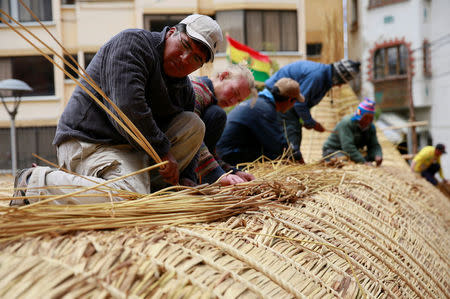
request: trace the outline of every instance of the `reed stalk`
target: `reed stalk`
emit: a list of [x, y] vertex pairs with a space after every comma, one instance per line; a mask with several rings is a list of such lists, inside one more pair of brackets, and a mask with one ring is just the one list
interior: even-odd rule
[[[82, 197], [89, 196], [86, 192], [94, 189], [98, 189], [116, 180], [122, 179], [127, 176], [122, 177], [64, 195], [48, 197], [42, 196], [39, 202], [17, 208], [0, 208], [0, 242], [50, 232], [58, 234], [79, 230], [104, 229], [113, 229], [134, 226], [189, 224], [215, 221], [246, 212], [259, 209], [262, 205], [266, 206], [279, 202], [293, 202], [311, 195], [318, 191], [338, 185], [342, 178], [342, 173], [337, 174], [323, 173], [324, 167], [318, 164], [306, 166], [300, 166], [304, 171], [298, 172], [299, 165], [289, 160], [282, 160], [275, 163], [267, 162], [263, 163], [259, 162], [248, 163], [247, 167], [253, 170], [259, 167], [264, 173], [259, 179], [241, 184], [223, 187], [217, 184], [194, 187], [174, 186], [161, 190], [152, 194], [129, 194], [125, 192], [106, 190], [95, 194], [105, 197], [105, 203], [76, 205], [52, 205], [44, 204], [66, 197]], [[135, 200], [113, 201], [107, 202], [111, 196], [121, 196], [125, 199], [135, 198]], [[354, 176], [347, 170], [345, 184], [350, 184]], [[315, 176], [314, 181], [309, 178]], [[144, 169], [137, 172], [149, 170]]]
[[[0, 20], [37, 50], [42, 55], [50, 62], [62, 71], [81, 88], [106, 112], [145, 150], [154, 161], [158, 163], [162, 161], [159, 156], [148, 141], [129, 119], [121, 110], [100, 88], [92, 79], [87, 77], [49, 46], [16, 20], [0, 8], [0, 12], [29, 34], [47, 48], [52, 53], [62, 60], [65, 65], [66, 65], [82, 78], [96, 91], [113, 107], [115, 112], [123, 119], [124, 123], [110, 110], [89, 90], [71, 74], [63, 68], [44, 52], [35, 44], [31, 40], [27, 38], [10, 24], [4, 18], [0, 17]], [[40, 21], [41, 26], [45, 27]], [[62, 50], [67, 53], [65, 49]]]

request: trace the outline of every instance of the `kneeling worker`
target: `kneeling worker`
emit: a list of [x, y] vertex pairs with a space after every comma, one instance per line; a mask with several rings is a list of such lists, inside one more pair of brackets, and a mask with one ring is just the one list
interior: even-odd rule
[[[345, 116], [336, 126], [334, 130], [323, 145], [323, 157], [335, 156], [336, 157], [347, 155], [353, 161], [357, 163], [362, 163], [371, 164], [374, 160], [378, 167], [382, 162], [382, 149], [377, 139], [375, 126], [372, 124], [375, 111], [375, 102], [367, 98], [362, 102], [361, 102], [353, 116], [351, 115]], [[367, 146], [367, 155], [363, 156], [359, 150]]]
[[443, 177], [442, 169], [440, 163], [440, 159], [441, 155], [446, 153], [445, 145], [440, 143], [435, 146], [427, 146], [422, 149], [413, 159], [411, 164], [411, 168], [414, 172], [418, 173], [433, 185], [437, 185], [438, 183], [437, 178], [436, 180], [435, 175], [438, 171], [444, 183], [448, 181]]
[[283, 132], [281, 124], [277, 117], [277, 112], [285, 112], [291, 108], [298, 101], [303, 102], [304, 99], [300, 92], [299, 84], [295, 80], [288, 78], [281, 78], [276, 82], [271, 90], [265, 89], [259, 93], [256, 101], [253, 106], [252, 100], [247, 100], [236, 107], [229, 113], [225, 129], [217, 145], [217, 150], [219, 155], [224, 161], [233, 165], [246, 162], [251, 162], [264, 155], [271, 159], [274, 159], [282, 154], [284, 149], [288, 148], [288, 144]]
[[[222, 32], [218, 23], [208, 16], [195, 14], [187, 17], [173, 27], [166, 26], [161, 32], [152, 32], [140, 29], [133, 29], [122, 31], [108, 41], [97, 53], [87, 68], [87, 72], [111, 100], [130, 120], [148, 141], [162, 160], [168, 163], [157, 171], [159, 176], [172, 185], [185, 184], [186, 179], [194, 175], [194, 168], [191, 163], [203, 140], [205, 127], [200, 118], [193, 112], [195, 103], [195, 94], [188, 75], [201, 67], [205, 62], [213, 61], [216, 49], [222, 38]], [[10, 205], [20, 205], [34, 202], [38, 196], [64, 195], [73, 192], [73, 188], [64, 188], [64, 186], [89, 187], [115, 179], [142, 169], [154, 163], [152, 159], [130, 135], [98, 104], [92, 100], [88, 92], [78, 86], [74, 91], [59, 121], [53, 143], [57, 148], [58, 162], [60, 166], [78, 174], [67, 173], [55, 168], [39, 166], [21, 171], [15, 178], [15, 196], [20, 198], [12, 201]], [[146, 172], [134, 176], [130, 176], [108, 184], [113, 190], [120, 190], [143, 194], [150, 194], [150, 174]], [[108, 201], [111, 199], [91, 190], [88, 197], [65, 197], [52, 202], [56, 204], [90, 204]], [[108, 108], [112, 105], [89, 85], [85, 80], [80, 82], [89, 90]], [[123, 200], [122, 196], [113, 194], [113, 200]], [[24, 201], [24, 197], [32, 199]]]
[[[194, 112], [197, 113], [205, 124], [205, 134], [204, 141], [199, 151], [199, 156], [198, 167], [195, 169], [198, 176], [198, 181], [202, 183], [212, 183], [219, 179], [220, 185], [231, 185], [253, 180], [254, 176], [249, 173], [240, 171], [231, 165], [221, 160], [216, 154], [216, 145], [221, 136], [226, 124], [227, 115], [223, 108], [236, 105], [250, 96], [256, 96], [256, 91], [254, 78], [252, 73], [245, 65], [237, 64], [228, 65], [225, 70], [217, 74], [210, 79], [207, 77], [199, 77], [191, 79], [194, 89], [196, 95]], [[232, 173], [224, 175], [227, 171], [232, 171]]]

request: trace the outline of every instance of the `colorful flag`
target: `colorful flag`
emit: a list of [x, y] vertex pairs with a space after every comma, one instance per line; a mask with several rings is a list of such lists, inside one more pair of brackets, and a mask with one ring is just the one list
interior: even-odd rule
[[271, 69], [271, 63], [269, 57], [245, 45], [238, 42], [227, 35], [226, 37], [228, 41], [227, 50], [226, 49], [227, 58], [233, 63], [239, 63], [245, 60], [248, 64], [249, 68], [252, 72], [256, 81], [263, 82], [270, 77]]

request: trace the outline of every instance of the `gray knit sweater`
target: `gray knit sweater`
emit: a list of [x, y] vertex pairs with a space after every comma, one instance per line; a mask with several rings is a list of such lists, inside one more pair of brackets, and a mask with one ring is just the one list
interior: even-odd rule
[[[148, 140], [160, 156], [166, 155], [170, 148], [170, 142], [164, 133], [171, 119], [177, 114], [183, 111], [193, 111], [194, 105], [194, 92], [188, 77], [178, 79], [165, 76], [163, 69], [163, 52], [165, 44], [165, 37], [168, 27], [161, 32], [150, 32], [145, 30], [133, 29], [123, 31], [112, 38], [97, 53], [89, 65], [87, 72], [107, 95], [128, 117]], [[68, 103], [59, 121], [53, 144], [58, 145], [72, 138], [92, 143], [113, 144], [130, 144], [140, 150], [140, 146], [99, 106], [90, 97], [87, 93], [77, 86]], [[113, 110], [108, 103], [83, 80], [82, 84], [92, 91], [109, 109]]]

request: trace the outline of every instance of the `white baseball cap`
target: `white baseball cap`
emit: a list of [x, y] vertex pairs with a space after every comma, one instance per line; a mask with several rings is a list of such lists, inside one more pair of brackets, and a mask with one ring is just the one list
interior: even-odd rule
[[196, 14], [192, 14], [185, 18], [180, 23], [186, 25], [186, 32], [189, 37], [204, 44], [208, 48], [210, 52], [210, 61], [212, 62], [219, 43], [223, 40], [223, 36], [222, 31], [218, 23], [210, 17], [205, 15]]

